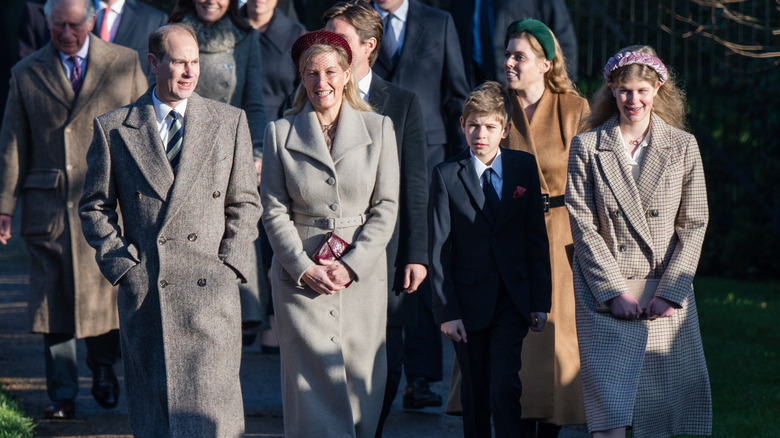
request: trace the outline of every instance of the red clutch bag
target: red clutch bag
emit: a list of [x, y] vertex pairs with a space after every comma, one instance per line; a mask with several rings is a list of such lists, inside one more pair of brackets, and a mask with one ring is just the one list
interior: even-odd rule
[[320, 265], [322, 260], [334, 261], [338, 260], [352, 249], [352, 246], [344, 240], [332, 232], [328, 232], [320, 243], [312, 256], [313, 261], [314, 261]]

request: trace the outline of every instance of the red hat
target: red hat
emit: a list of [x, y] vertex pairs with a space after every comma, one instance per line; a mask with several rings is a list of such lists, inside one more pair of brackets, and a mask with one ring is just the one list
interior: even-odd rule
[[294, 43], [291, 49], [291, 56], [295, 70], [297, 75], [301, 73], [298, 71], [300, 58], [307, 49], [315, 45], [328, 45], [334, 47], [340, 47], [346, 51], [348, 64], [352, 63], [352, 53], [348, 42], [338, 34], [324, 30], [316, 30], [318, 31], [309, 32], [299, 37]]

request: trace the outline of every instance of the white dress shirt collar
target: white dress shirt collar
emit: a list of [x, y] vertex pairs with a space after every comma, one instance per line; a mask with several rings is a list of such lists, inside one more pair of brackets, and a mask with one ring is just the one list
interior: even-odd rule
[[[118, 14], [122, 13], [125, 2], [125, 0], [119, 0], [115, 2], [110, 6], [112, 11]], [[100, 13], [102, 10], [108, 6], [107, 2], [102, 1], [98, 1], [96, 5], [96, 13]]]
[[372, 77], [372, 71], [373, 70], [369, 69], [367, 74], [363, 78], [358, 81], [358, 85], [360, 96], [364, 101], [368, 102]]
[[[90, 36], [88, 35], [85, 39], [84, 43], [75, 56], [77, 57], [81, 68], [83, 78], [86, 68], [86, 60], [89, 52]], [[66, 77], [70, 78], [70, 74], [73, 67], [68, 60], [71, 56], [59, 51], [58, 51], [61, 61], [61, 62], [65, 69]]]
[[501, 199], [503, 175], [503, 169], [501, 155], [501, 146], [497, 150], [497, 154], [493, 161], [489, 166], [485, 164], [476, 157], [470, 149], [469, 150], [472, 164], [476, 172], [481, 187], [483, 183], [483, 174], [488, 168], [492, 168], [494, 172], [494, 176], [490, 179], [498, 195], [499, 199]]
[[170, 131], [171, 120], [166, 118], [172, 109], [176, 111], [183, 119], [185, 114], [187, 103], [187, 99], [178, 104], [175, 108], [172, 108], [158, 99], [155, 94], [156, 90], [156, 85], [155, 88], [152, 92], [153, 107], [154, 107], [158, 131], [160, 135], [164, 149], [169, 129]]

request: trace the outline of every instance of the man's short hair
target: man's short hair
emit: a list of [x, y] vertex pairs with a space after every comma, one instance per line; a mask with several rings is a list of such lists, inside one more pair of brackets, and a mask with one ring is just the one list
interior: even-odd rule
[[[44, 7], [44, 13], [47, 19], [47, 21], [50, 20], [52, 11], [56, 5], [60, 4], [63, 0], [46, 0]], [[85, 21], [90, 19], [90, 18], [95, 12], [95, 8], [93, 0], [82, 0], [85, 6], [85, 13], [84, 17]]]
[[337, 2], [323, 14], [323, 19], [326, 23], [332, 19], [339, 17], [346, 19], [355, 28], [361, 44], [371, 38], [375, 38], [377, 43], [375, 48], [369, 58], [369, 66], [373, 66], [379, 54], [381, 46], [384, 29], [382, 20], [380, 15], [373, 7], [371, 2], [355, 0]]
[[508, 95], [504, 89], [498, 82], [492, 81], [487, 81], [473, 90], [467, 97], [464, 102], [462, 110], [463, 121], [467, 119], [471, 113], [490, 115], [494, 115], [502, 122], [502, 126], [507, 126], [511, 112], [511, 104]]
[[167, 53], [167, 42], [171, 33], [177, 30], [183, 30], [190, 34], [197, 44], [197, 36], [193, 27], [187, 24], [181, 23], [171, 23], [155, 30], [149, 35], [148, 44], [148, 52], [155, 55], [158, 60], [163, 58]]

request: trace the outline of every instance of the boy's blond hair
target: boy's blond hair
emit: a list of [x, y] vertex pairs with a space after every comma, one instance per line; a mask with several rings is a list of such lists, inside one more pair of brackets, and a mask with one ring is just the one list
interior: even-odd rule
[[487, 81], [473, 90], [467, 97], [464, 102], [462, 109], [462, 115], [464, 122], [473, 113], [487, 115], [495, 115], [501, 122], [503, 127], [507, 126], [511, 112], [511, 104], [507, 93], [499, 83], [494, 81]]

